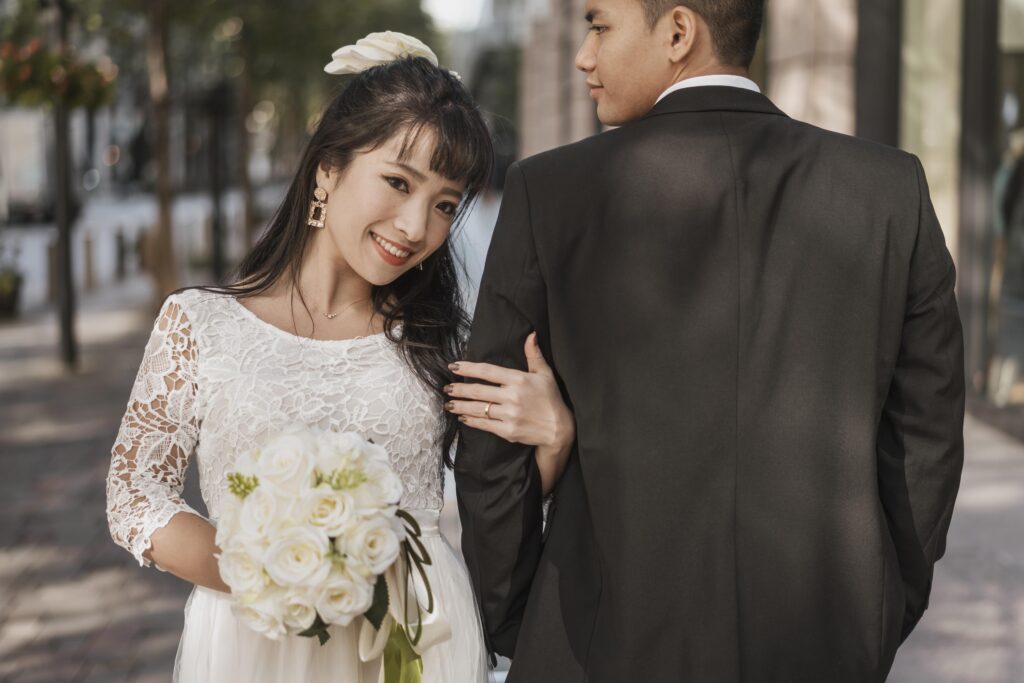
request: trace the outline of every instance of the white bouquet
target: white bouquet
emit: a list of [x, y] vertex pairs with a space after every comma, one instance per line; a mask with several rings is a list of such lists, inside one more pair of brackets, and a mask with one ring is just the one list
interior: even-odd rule
[[434, 599], [423, 566], [431, 564], [414, 517], [398, 507], [402, 492], [402, 483], [391, 467], [386, 450], [352, 433], [338, 433], [312, 428], [296, 428], [284, 432], [260, 448], [240, 455], [226, 481], [231, 495], [225, 495], [216, 534], [219, 569], [224, 582], [231, 588], [234, 614], [252, 629], [274, 640], [291, 633], [327, 641], [329, 625], [346, 626], [363, 616], [373, 631], [362, 639], [379, 642], [373, 654], [380, 654], [386, 646], [400, 656], [403, 664], [419, 664], [414, 648], [422, 635], [423, 611], [432, 612]]

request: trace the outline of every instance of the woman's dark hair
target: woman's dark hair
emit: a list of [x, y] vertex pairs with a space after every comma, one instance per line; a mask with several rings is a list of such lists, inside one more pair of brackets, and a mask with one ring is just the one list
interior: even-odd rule
[[[448, 179], [466, 183], [466, 195], [455, 218], [456, 226], [489, 180], [493, 161], [492, 141], [483, 116], [457, 76], [423, 58], [407, 57], [371, 68], [357, 75], [328, 105], [305, 150], [297, 172], [282, 203], [251, 252], [235, 270], [235, 285], [205, 289], [244, 298], [263, 293], [285, 276], [297, 285], [302, 259], [313, 235], [307, 221], [319, 165], [342, 172], [358, 153], [375, 149], [398, 135], [403, 135], [402, 157], [411, 152], [421, 131], [433, 132], [435, 141], [430, 170]], [[442, 388], [454, 379], [447, 366], [461, 355], [469, 325], [462, 301], [456, 263], [448, 240], [416, 269], [409, 270], [391, 284], [373, 287], [372, 300], [374, 311], [383, 317], [387, 338], [400, 347], [405, 358], [422, 381], [446, 401]], [[447, 411], [440, 441], [445, 465], [452, 466], [451, 449], [457, 430], [457, 419]]]

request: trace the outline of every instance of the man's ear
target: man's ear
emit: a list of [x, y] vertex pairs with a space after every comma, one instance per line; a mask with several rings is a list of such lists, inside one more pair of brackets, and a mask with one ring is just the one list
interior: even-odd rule
[[691, 54], [697, 39], [697, 34], [701, 21], [700, 16], [690, 8], [683, 6], [676, 6], [663, 17], [662, 22], [666, 25], [662, 30], [670, 31], [669, 56], [671, 62], [678, 64]]

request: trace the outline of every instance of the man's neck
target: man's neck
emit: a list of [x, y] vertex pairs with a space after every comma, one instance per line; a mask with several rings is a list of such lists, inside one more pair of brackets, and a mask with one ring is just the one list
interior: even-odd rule
[[726, 75], [746, 78], [750, 78], [749, 72], [746, 68], [725, 66], [717, 63], [708, 63], [700, 65], [688, 65], [680, 68], [675, 74], [673, 80], [665, 85], [666, 89], [684, 80], [701, 76]]

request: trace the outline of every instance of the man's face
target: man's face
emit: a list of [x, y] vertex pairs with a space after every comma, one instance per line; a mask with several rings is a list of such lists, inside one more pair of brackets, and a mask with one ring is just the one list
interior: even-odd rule
[[649, 111], [663, 90], [672, 84], [674, 67], [669, 58], [671, 32], [663, 29], [664, 16], [653, 31], [649, 28], [640, 0], [588, 0], [586, 4], [589, 31], [576, 57], [576, 67], [586, 74], [591, 96], [596, 100], [598, 117], [604, 125], [619, 126], [641, 117]]

